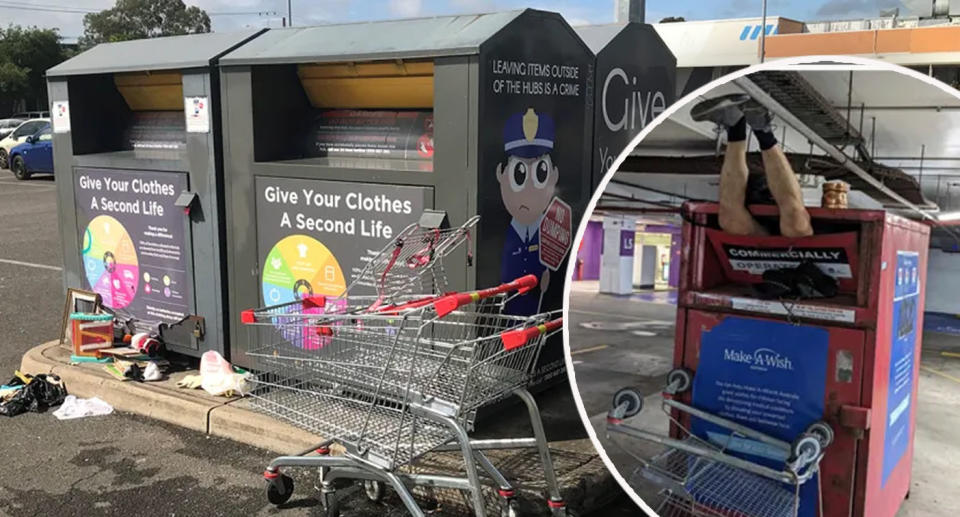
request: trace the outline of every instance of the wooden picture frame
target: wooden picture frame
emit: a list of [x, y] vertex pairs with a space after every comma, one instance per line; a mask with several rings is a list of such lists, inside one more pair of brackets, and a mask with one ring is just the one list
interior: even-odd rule
[[72, 288], [68, 288], [66, 294], [62, 320], [61, 332], [59, 341], [61, 345], [72, 343], [70, 318], [70, 314], [75, 312], [98, 313], [102, 311], [102, 298], [99, 294], [89, 291]]

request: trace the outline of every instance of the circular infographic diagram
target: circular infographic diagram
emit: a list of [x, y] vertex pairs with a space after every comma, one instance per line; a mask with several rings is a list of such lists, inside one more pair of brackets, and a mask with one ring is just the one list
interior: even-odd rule
[[280, 240], [268, 253], [263, 269], [262, 291], [264, 302], [268, 305], [274, 305], [297, 301], [309, 295], [339, 296], [345, 291], [346, 285], [343, 273], [337, 260], [325, 245], [314, 238], [304, 235], [291, 235]]
[[[308, 296], [318, 295], [335, 297], [343, 294], [346, 289], [346, 282], [341, 268], [335, 256], [319, 241], [307, 235], [291, 235], [280, 240], [270, 251], [263, 266], [262, 293], [265, 305], [275, 305], [288, 303], [300, 300]], [[302, 348], [309, 349], [318, 349], [324, 345], [325, 338], [318, 333], [303, 332], [305, 328], [293, 326], [286, 327], [281, 332], [286, 340]], [[320, 313], [326, 310], [321, 308], [303, 309], [307, 313]]]
[[101, 295], [104, 305], [116, 309], [122, 309], [128, 306], [136, 296], [139, 274], [139, 265], [133, 241], [126, 229], [117, 219], [107, 215], [99, 215], [90, 221], [84, 233], [82, 248], [82, 259], [87, 280], [93, 291]]

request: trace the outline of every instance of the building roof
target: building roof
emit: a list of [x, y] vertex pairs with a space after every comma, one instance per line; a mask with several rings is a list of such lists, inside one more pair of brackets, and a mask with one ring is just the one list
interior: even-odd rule
[[199, 34], [143, 39], [112, 43], [103, 43], [47, 70], [47, 77], [106, 73], [178, 69], [205, 67], [220, 56], [263, 32], [264, 28], [241, 31]]
[[522, 14], [524, 9], [486, 14], [447, 16], [288, 28], [271, 30], [262, 36], [224, 56], [220, 63], [226, 65], [313, 62], [429, 57], [477, 54], [480, 45]]

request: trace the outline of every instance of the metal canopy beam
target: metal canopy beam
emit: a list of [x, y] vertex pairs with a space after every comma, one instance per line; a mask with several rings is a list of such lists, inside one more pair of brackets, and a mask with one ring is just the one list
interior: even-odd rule
[[735, 84], [755, 100], [769, 109], [788, 125], [808, 139], [811, 143], [825, 152], [842, 166], [857, 176], [864, 182], [883, 194], [915, 212], [925, 219], [936, 221], [936, 218], [927, 211], [886, 186], [826, 140], [778, 102], [749, 78], [742, 77], [734, 80]]
[[[695, 175], [719, 175], [722, 165], [722, 158], [701, 155], [692, 157], [658, 156], [628, 156], [618, 169], [623, 172]], [[838, 179], [848, 182], [853, 189], [865, 191], [883, 203], [891, 205], [899, 203], [897, 199], [878, 190], [838, 162], [826, 156], [812, 157], [808, 154], [792, 153], [785, 153], [793, 169], [798, 173], [818, 174], [828, 180]], [[907, 174], [897, 169], [872, 164], [873, 177], [881, 177], [887, 189], [916, 204], [934, 209], [924, 198], [915, 180]], [[748, 153], [747, 163], [750, 174], [763, 174], [764, 170], [760, 153]], [[622, 183], [622, 180], [611, 180], [615, 183]]]

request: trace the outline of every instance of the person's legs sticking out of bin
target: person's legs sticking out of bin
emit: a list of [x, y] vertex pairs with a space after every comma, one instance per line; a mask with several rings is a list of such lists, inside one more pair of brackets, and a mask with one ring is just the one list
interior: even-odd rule
[[749, 176], [746, 157], [747, 147], [747, 125], [752, 129], [760, 147], [767, 185], [780, 213], [779, 228], [781, 235], [788, 237], [805, 237], [813, 234], [810, 217], [804, 205], [801, 188], [792, 167], [782, 150], [771, 128], [772, 115], [768, 110], [745, 94], [732, 94], [703, 101], [692, 108], [691, 115], [694, 121], [710, 121], [725, 129], [727, 133], [727, 144], [721, 171], [719, 195], [719, 222], [721, 229], [729, 233], [739, 235], [768, 235], [767, 229], [754, 219], [746, 207], [748, 191]]
[[[733, 94], [706, 100], [693, 107], [691, 114], [694, 121], [710, 121], [725, 129], [727, 133], [727, 142], [720, 180], [718, 223], [722, 230], [731, 234], [746, 236], [767, 236], [771, 231], [755, 219], [745, 206], [749, 203], [765, 203], [772, 197], [779, 210], [779, 232], [783, 237], [801, 238], [813, 235], [810, 216], [805, 207], [799, 182], [786, 156], [783, 152], [771, 128], [772, 114], [763, 106], [744, 94]], [[766, 298], [816, 298], [834, 296], [837, 291], [836, 281], [824, 273], [814, 263], [805, 261], [794, 268], [777, 268], [763, 272], [764, 282], [755, 286], [758, 294]], [[753, 131], [759, 145], [765, 173], [766, 185], [761, 187], [760, 182], [750, 178], [747, 163], [747, 126]]]

